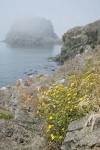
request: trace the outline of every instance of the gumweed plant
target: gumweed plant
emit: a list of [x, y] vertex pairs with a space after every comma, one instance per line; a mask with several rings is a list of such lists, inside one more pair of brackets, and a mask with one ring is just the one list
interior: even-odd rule
[[68, 79], [70, 83], [71, 84], [67, 87], [62, 85], [56, 85], [49, 89], [49, 90], [41, 92], [41, 96], [39, 100], [38, 115], [39, 115], [41, 119], [46, 120], [47, 124], [47, 125], [45, 128], [45, 135], [49, 140], [51, 145], [61, 145], [61, 144], [65, 137], [68, 127], [69, 124], [73, 121], [80, 118], [86, 114], [87, 113], [93, 110], [94, 111], [98, 111], [100, 107], [100, 63], [90, 65], [86, 65], [82, 73], [81, 74], [77, 74], [71, 75]]

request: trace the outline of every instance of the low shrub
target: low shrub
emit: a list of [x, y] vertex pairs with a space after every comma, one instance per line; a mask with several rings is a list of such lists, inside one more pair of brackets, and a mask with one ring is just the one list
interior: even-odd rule
[[40, 117], [42, 119], [46, 121], [46, 125], [44, 129], [45, 133], [45, 135], [49, 140], [50, 141], [49, 144], [55, 147], [58, 147], [62, 142], [63, 141], [67, 131], [68, 125], [73, 121], [80, 118], [86, 114], [87, 113], [93, 110], [94, 111], [98, 111], [100, 108], [100, 63], [96, 62], [92, 64], [91, 63], [86, 65], [82, 73], [80, 74], [75, 74], [70, 76], [68, 80], [69, 80], [69, 84], [70, 83], [68, 87], [66, 87], [62, 85], [57, 85], [50, 88], [49, 90], [41, 92], [41, 96], [39, 100], [38, 114]]
[[0, 115], [0, 119], [13, 119], [15, 117], [10, 113], [5, 113], [1, 112]]

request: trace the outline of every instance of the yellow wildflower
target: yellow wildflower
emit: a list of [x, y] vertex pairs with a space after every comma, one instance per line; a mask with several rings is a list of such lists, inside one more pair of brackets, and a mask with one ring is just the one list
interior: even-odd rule
[[52, 90], [48, 90], [48, 93], [52, 92], [50, 91]]
[[54, 125], [50, 125], [49, 124], [48, 129], [51, 129], [53, 126]]
[[71, 107], [70, 111], [72, 112], [73, 109]]
[[68, 101], [68, 105], [69, 104], [72, 102]]
[[70, 100], [70, 98], [67, 99]]
[[82, 98], [80, 98], [80, 101], [84, 99]]
[[55, 137], [52, 133], [51, 135], [51, 139], [54, 140], [55, 138]]
[[73, 96], [75, 97], [77, 94], [76, 92]]
[[91, 81], [90, 86], [94, 84], [92, 83]]
[[60, 136], [59, 135], [59, 139], [62, 139], [64, 137]]
[[49, 128], [46, 132], [48, 133], [50, 131]]
[[55, 93], [50, 95], [52, 96], [50, 97], [55, 97]]
[[50, 115], [49, 120], [52, 120], [54, 118], [51, 116]]
[[71, 87], [72, 87], [76, 84], [73, 83], [71, 83]]
[[66, 106], [67, 110], [69, 107], [70, 106]]
[[62, 131], [64, 131], [64, 128], [62, 128]]
[[90, 78], [90, 75], [88, 75], [87, 78]]
[[73, 107], [76, 108], [76, 106]]
[[70, 94], [70, 93], [66, 95], [68, 96], [72, 95]]
[[58, 89], [59, 89], [59, 86], [57, 84], [55, 88]]

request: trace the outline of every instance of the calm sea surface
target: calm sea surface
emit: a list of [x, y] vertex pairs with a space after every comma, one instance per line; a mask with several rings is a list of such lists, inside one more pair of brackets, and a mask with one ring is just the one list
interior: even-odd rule
[[23, 47], [25, 48], [19, 47], [11, 47], [7, 45], [4, 43], [0, 43], [0, 87], [7, 86], [14, 84], [16, 80], [20, 78], [21, 79], [26, 77], [29, 75], [33, 75], [33, 76], [37, 74], [49, 74], [53, 71], [58, 67], [57, 63], [54, 62], [49, 59], [49, 57], [55, 56], [56, 54], [60, 53], [61, 45], [57, 45], [51, 46], [53, 45], [45, 46], [39, 46], [32, 48], [34, 47], [29, 48]]

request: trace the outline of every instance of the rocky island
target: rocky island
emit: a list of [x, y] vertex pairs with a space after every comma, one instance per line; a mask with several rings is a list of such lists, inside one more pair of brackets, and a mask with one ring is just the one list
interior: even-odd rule
[[58, 37], [54, 31], [53, 26], [50, 20], [48, 20], [40, 18], [36, 18], [32, 19], [28, 19], [19, 21], [13, 24], [5, 39], [6, 43], [13, 45], [31, 45], [52, 44], [57, 43], [59, 42], [59, 38]]
[[63, 60], [64, 64], [50, 76], [40, 75], [34, 76], [36, 77], [30, 76], [25, 80], [19, 79], [13, 86], [9, 87], [4, 87], [0, 89], [0, 149], [3, 150], [68, 150], [100, 150], [100, 21], [96, 21], [96, 22], [85, 26], [72, 29], [65, 33], [62, 39], [63, 40], [62, 51], [60, 55], [60, 59]]

